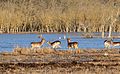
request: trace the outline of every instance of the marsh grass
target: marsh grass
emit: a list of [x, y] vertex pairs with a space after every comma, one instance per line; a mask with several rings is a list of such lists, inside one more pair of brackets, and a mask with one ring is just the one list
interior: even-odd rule
[[[61, 73], [68, 74], [109, 74], [119, 74], [120, 70], [120, 58], [119, 49], [100, 49], [102, 50], [94, 49], [86, 49], [68, 50], [59, 50], [47, 48], [39, 48], [34, 50], [30, 48], [15, 48], [13, 52], [9, 53], [1, 53], [0, 56], [1, 57], [0, 62], [0, 73], [4, 74], [8, 73], [10, 74], [15, 73], [20, 74], [18, 73], [25, 74], [30, 74], [28, 73], [35, 74], [63, 74]], [[104, 55], [105, 52], [109, 53], [108, 55]], [[77, 53], [78, 52], [80, 53]]]

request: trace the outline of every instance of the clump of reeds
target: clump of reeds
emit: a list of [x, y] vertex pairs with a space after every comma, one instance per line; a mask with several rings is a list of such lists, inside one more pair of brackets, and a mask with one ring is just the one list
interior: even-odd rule
[[17, 55], [20, 54], [31, 54], [31, 49], [27, 48], [17, 48], [13, 49], [13, 54]]
[[81, 52], [81, 50], [80, 49], [72, 50], [60, 50], [48, 48], [34, 48], [36, 49], [28, 48], [16, 48], [14, 49], [13, 50], [13, 54], [17, 54], [15, 55], [22, 54], [52, 54], [65, 55], [69, 54], [67, 55], [72, 54], [74, 53], [75, 54], [80, 54]]
[[120, 50], [115, 48], [110, 48], [112, 49], [103, 49], [98, 51], [102, 53], [108, 52], [106, 53], [112, 53], [110, 54], [115, 53], [113, 54], [117, 53], [116, 54], [120, 53]]
[[45, 48], [34, 48], [36, 49], [28, 48], [17, 48], [13, 49], [13, 54], [37, 54], [35, 53], [40, 54], [51, 54], [56, 53], [56, 50], [55, 49]]
[[36, 53], [45, 54], [51, 54], [56, 53], [56, 50], [55, 49], [47, 48], [42, 48], [40, 49], [36, 49]]

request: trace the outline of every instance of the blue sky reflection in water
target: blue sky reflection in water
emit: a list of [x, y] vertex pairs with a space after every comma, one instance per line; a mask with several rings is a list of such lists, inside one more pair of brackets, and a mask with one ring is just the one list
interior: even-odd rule
[[[3, 51], [12, 51], [13, 49], [14, 48], [18, 46], [19, 47], [26, 48], [30, 48], [30, 43], [33, 42], [37, 42], [42, 40], [39, 38], [38, 39], [39, 34], [0, 34], [0, 52]], [[66, 37], [70, 37], [71, 39], [71, 41], [77, 41], [79, 44], [79, 48], [86, 48], [84, 49], [89, 48], [95, 48], [99, 49], [104, 48], [104, 44], [103, 43], [105, 39], [99, 38], [82, 38], [80, 34], [76, 33], [78, 35], [68, 34], [69, 35], [65, 34], [42, 34], [43, 36], [46, 40], [46, 41], [51, 41], [51, 42], [56, 40], [60, 40], [62, 42], [61, 47], [61, 49], [67, 49], [67, 40], [63, 38], [65, 38], [66, 35]], [[45, 47], [50, 47], [47, 43], [47, 42], [43, 45], [43, 49]], [[113, 41], [120, 41], [120, 39], [116, 39]]]

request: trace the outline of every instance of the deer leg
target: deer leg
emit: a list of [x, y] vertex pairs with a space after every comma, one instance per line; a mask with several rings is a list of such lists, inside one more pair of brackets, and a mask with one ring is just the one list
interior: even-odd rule
[[38, 48], [42, 48], [44, 46], [42, 45]]
[[60, 47], [62, 46], [58, 45], [59, 48], [62, 48]]

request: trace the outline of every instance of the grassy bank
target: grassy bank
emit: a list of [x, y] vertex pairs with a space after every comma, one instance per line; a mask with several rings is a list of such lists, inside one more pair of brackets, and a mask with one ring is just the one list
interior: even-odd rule
[[[14, 73], [30, 74], [28, 73], [35, 74], [52, 74], [56, 73], [59, 74], [63, 73], [68, 74], [74, 73], [73, 74], [108, 74], [119, 74], [120, 70], [120, 50], [118, 49], [87, 49], [69, 50], [57, 50], [46, 48], [42, 49], [30, 50], [30, 48], [18, 48], [11, 52], [7, 53], [3, 52], [0, 54], [0, 73], [4, 74], [7, 73], [11, 74]], [[23, 51], [29, 51], [27, 52], [21, 52]], [[33, 53], [30, 53], [31, 52]]]
[[[0, 32], [4, 32], [7, 33], [12, 32], [10, 33], [23, 32], [32, 32], [36, 31], [41, 32], [99, 32], [103, 31], [108, 32], [110, 24], [114, 24], [114, 26], [112, 26], [112, 31], [115, 32], [120, 32], [120, 13], [118, 13], [119, 11], [120, 5], [120, 1], [118, 0], [73, 0], [75, 1], [71, 0], [1, 0], [0, 3]], [[115, 22], [113, 21], [116, 20]]]

